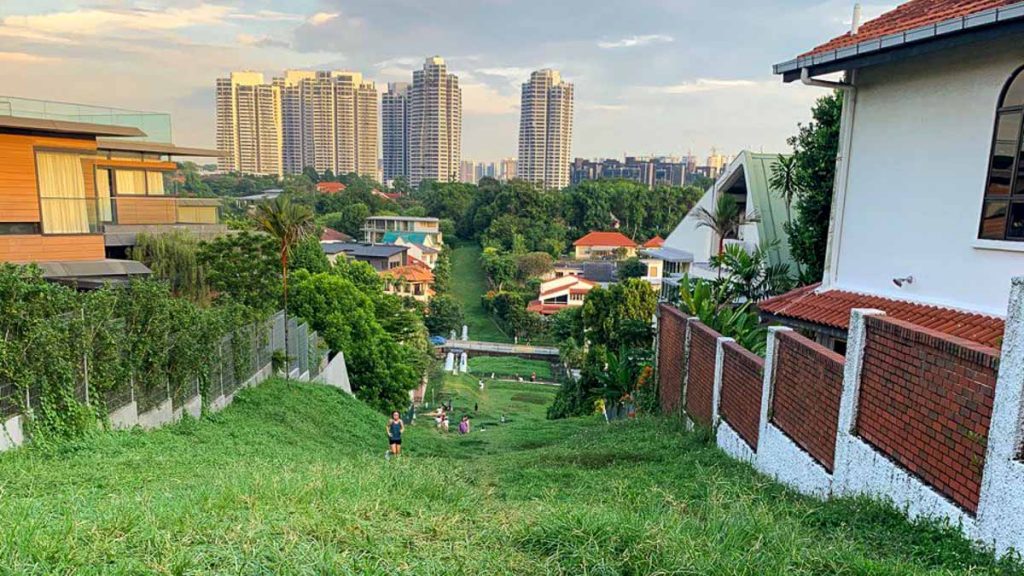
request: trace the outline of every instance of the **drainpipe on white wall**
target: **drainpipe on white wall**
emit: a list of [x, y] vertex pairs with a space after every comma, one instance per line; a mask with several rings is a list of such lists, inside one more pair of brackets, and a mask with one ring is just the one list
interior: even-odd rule
[[[848, 71], [844, 82], [827, 81], [811, 78], [808, 68], [802, 68], [801, 73], [801, 82], [805, 85], [843, 91], [844, 95], [833, 189], [833, 199], [831, 209], [828, 236], [821, 291], [827, 290], [834, 286], [838, 271], [838, 260], [842, 235], [842, 229], [849, 172], [849, 155], [852, 139], [852, 132], [856, 101], [855, 70]], [[857, 16], [855, 11], [855, 26], [857, 23]]]

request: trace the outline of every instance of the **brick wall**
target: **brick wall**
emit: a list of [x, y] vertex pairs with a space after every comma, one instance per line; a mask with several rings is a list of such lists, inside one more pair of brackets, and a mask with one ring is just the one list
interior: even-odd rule
[[686, 316], [675, 307], [661, 303], [659, 320], [658, 357], [658, 379], [660, 404], [663, 412], [668, 413], [675, 412], [681, 408], [681, 392], [684, 373], [684, 353], [686, 326]]
[[713, 408], [713, 392], [715, 373], [717, 339], [721, 336], [712, 329], [699, 322], [691, 322], [690, 349], [687, 371], [687, 383], [685, 393], [685, 408], [688, 415], [698, 424], [708, 426], [712, 424]]
[[867, 334], [861, 376], [859, 406], [856, 425], [857, 435], [907, 470], [969, 512], [977, 512], [990, 419], [992, 412], [999, 354], [997, 350], [907, 323], [887, 318], [869, 317], [866, 321]]
[[758, 440], [764, 366], [764, 360], [733, 342], [726, 342], [723, 347], [723, 361], [719, 411], [722, 417], [743, 439], [750, 447], [756, 451]]
[[786, 331], [777, 333], [778, 345], [775, 352], [773, 381], [774, 385], [770, 415], [771, 422], [831, 473], [833, 469], [840, 400], [842, 391], [844, 363], [843, 357], [793, 332]]

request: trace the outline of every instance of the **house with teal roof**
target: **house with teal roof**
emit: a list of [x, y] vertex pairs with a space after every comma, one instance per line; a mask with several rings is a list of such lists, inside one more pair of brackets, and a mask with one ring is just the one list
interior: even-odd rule
[[667, 253], [687, 254], [693, 257], [687, 271], [690, 277], [714, 279], [719, 272], [709, 265], [709, 260], [718, 252], [719, 238], [709, 228], [698, 226], [697, 212], [702, 207], [712, 212], [721, 195], [730, 195], [735, 199], [738, 206], [747, 213], [757, 212], [760, 221], [742, 226], [736, 234], [725, 238], [725, 244], [740, 244], [748, 251], [752, 251], [762, 244], [771, 243], [769, 259], [772, 264], [788, 264], [792, 274], [796, 275], [796, 264], [790, 253], [788, 238], [783, 227], [790, 217], [791, 209], [778, 191], [772, 189], [769, 183], [773, 168], [778, 162], [779, 154], [742, 151], [728, 166], [712, 187], [708, 189], [700, 200], [666, 239], [662, 249]]

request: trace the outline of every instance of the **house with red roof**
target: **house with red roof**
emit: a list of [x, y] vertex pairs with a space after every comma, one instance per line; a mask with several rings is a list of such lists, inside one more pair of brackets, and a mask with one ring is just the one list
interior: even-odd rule
[[592, 231], [574, 242], [575, 256], [576, 260], [605, 259], [615, 258], [619, 259], [632, 257], [636, 255], [638, 245], [634, 241], [620, 232], [613, 231], [609, 232]]
[[316, 186], [317, 191], [324, 194], [334, 194], [342, 192], [346, 189], [346, 185], [340, 182], [326, 181], [317, 183]]
[[566, 276], [545, 282], [541, 284], [538, 298], [530, 302], [527, 307], [527, 311], [547, 316], [555, 314], [566, 308], [582, 306], [589, 291], [598, 286], [598, 283], [576, 276]]
[[410, 264], [385, 270], [379, 272], [384, 281], [384, 293], [412, 298], [421, 302], [426, 302], [434, 295], [433, 286], [435, 278], [429, 267], [419, 261], [413, 260]]
[[760, 303], [763, 315], [815, 334], [820, 342], [843, 351], [851, 308], [877, 308], [896, 318], [988, 346], [999, 346], [1013, 277], [1024, 273], [1024, 2], [1008, 0], [912, 0], [866, 23], [855, 22], [850, 31], [773, 67], [783, 80], [843, 92], [843, 105], [832, 214], [824, 274], [820, 283]]

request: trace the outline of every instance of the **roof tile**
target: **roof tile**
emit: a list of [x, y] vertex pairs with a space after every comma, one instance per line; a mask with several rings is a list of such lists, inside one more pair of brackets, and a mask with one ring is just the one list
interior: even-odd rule
[[573, 246], [608, 246], [634, 248], [637, 246], [635, 242], [620, 232], [601, 232], [595, 231], [587, 234], [574, 242]]
[[831, 290], [818, 293], [820, 284], [814, 284], [762, 301], [759, 305], [760, 311], [782, 318], [789, 318], [845, 330], [848, 329], [850, 313], [853, 309], [866, 308], [883, 310], [890, 317], [994, 348], [1000, 348], [1004, 329], [1004, 320], [996, 317], [946, 308], [839, 290]]
[[920, 27], [939, 23], [950, 19], [963, 17], [989, 9], [1020, 3], [1020, 0], [911, 0], [861, 25], [856, 36], [848, 32], [829, 41], [802, 55], [806, 56], [820, 54], [855, 45], [862, 42], [908, 31]]

